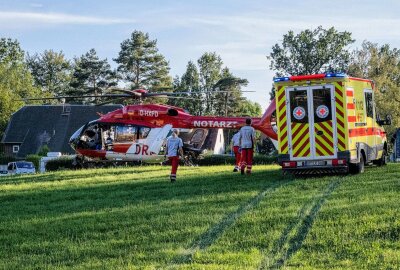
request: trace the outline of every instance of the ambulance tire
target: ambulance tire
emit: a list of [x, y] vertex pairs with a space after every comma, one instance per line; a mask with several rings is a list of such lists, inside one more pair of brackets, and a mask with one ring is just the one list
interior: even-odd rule
[[386, 165], [387, 155], [386, 149], [384, 149], [381, 157], [378, 163], [378, 166], [382, 166]]
[[352, 174], [356, 174], [363, 173], [364, 171], [365, 166], [364, 157], [362, 153], [360, 157], [360, 162], [355, 164], [350, 164], [350, 173]]

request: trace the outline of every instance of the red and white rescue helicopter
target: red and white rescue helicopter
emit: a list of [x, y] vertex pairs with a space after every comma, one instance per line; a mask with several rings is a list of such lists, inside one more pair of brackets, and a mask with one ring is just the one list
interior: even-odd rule
[[[101, 116], [99, 119], [89, 122], [76, 131], [69, 140], [71, 147], [76, 151], [78, 163], [93, 162], [124, 162], [141, 161], [151, 163], [164, 161], [164, 146], [166, 138], [170, 135], [172, 129], [216, 129], [220, 128], [227, 129], [237, 129], [244, 125], [247, 117], [193, 116], [183, 109], [169, 105], [155, 104], [140, 104], [136, 105], [129, 105]], [[275, 103], [273, 101], [261, 118], [253, 118], [253, 127], [268, 136], [276, 145], [277, 135], [273, 128], [274, 122], [273, 114], [275, 110]], [[188, 98], [175, 96], [182, 93], [152, 93], [144, 89], [129, 90], [121, 89], [113, 89], [124, 94], [104, 95], [100, 97], [140, 99], [151, 97]], [[186, 145], [186, 152], [195, 157], [199, 154], [195, 145]], [[68, 98], [99, 97], [97, 94], [88, 96], [78, 96], [58, 97], [52, 99]]]

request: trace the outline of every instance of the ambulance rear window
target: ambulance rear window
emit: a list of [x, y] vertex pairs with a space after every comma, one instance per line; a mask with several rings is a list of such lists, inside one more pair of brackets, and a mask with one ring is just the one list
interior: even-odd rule
[[291, 117], [292, 121], [292, 122], [301, 123], [308, 123], [308, 114], [307, 95], [307, 91], [305, 90], [300, 90], [296, 91], [289, 91]]
[[313, 92], [313, 98], [314, 118], [314, 122], [318, 123], [321, 122], [332, 120], [331, 103], [331, 96], [330, 89], [314, 89]]

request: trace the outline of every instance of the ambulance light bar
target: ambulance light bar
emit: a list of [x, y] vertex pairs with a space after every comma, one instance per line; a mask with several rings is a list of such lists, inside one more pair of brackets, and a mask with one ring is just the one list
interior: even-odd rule
[[347, 76], [346, 74], [342, 73], [326, 73], [322, 74], [304, 75], [285, 77], [278, 77], [273, 79], [274, 82], [293, 81], [310, 80], [314, 79], [333, 78], [343, 78]]

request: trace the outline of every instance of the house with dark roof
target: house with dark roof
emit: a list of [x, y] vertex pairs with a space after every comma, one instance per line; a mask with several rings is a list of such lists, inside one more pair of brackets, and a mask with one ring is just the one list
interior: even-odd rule
[[74, 152], [68, 143], [69, 139], [75, 131], [88, 122], [97, 119], [103, 114], [122, 108], [122, 105], [109, 105], [99, 106], [62, 104], [64, 105], [31, 105], [23, 107], [12, 115], [1, 141], [1, 148], [5, 155], [20, 158], [24, 158], [30, 154], [36, 154], [46, 144], [52, 152], [60, 152], [64, 154], [73, 154]]

